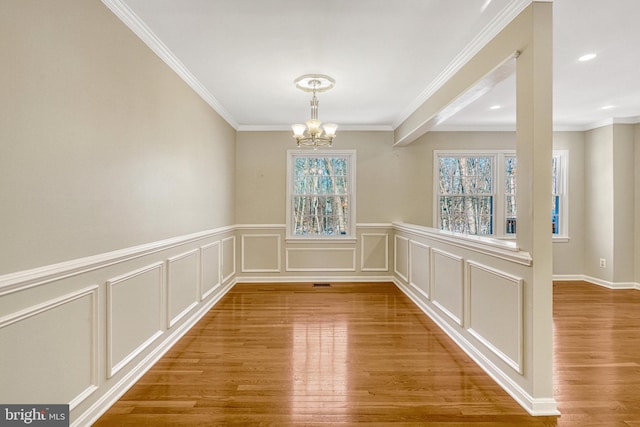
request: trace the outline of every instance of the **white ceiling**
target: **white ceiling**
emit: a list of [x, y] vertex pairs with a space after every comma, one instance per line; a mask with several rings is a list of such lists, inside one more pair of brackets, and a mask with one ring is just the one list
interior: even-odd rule
[[[309, 116], [309, 94], [296, 89], [292, 81], [300, 75], [312, 73], [328, 74], [337, 81], [332, 91], [319, 94], [319, 117], [322, 121], [339, 123], [340, 129], [393, 129], [421, 104], [446, 77], [456, 70], [532, 1], [529, 0], [214, 0], [102, 0], [238, 130], [287, 129], [291, 123], [305, 121]], [[640, 122], [640, 50], [637, 45], [640, 38], [640, 0], [554, 0], [554, 124], [557, 129], [587, 129], [607, 121]], [[497, 85], [493, 90], [434, 129], [509, 129], [515, 124], [515, 81], [512, 77]], [[590, 62], [579, 62], [577, 58], [590, 51], [599, 55]], [[490, 110], [492, 105], [501, 105], [500, 109]]]

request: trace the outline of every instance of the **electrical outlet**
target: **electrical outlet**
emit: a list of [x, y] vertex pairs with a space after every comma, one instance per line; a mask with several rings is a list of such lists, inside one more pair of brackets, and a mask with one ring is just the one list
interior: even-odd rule
[[600, 258], [599, 263], [600, 267], [602, 268], [606, 268], [606, 259], [602, 258]]

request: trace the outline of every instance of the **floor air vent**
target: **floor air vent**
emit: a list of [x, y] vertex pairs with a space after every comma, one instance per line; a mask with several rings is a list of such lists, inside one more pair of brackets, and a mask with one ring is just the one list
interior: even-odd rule
[[314, 282], [313, 287], [329, 287], [331, 286], [330, 283], [315, 283]]

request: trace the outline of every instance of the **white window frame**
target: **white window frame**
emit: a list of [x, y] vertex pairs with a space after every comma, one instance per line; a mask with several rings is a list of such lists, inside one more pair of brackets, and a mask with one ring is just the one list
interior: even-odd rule
[[553, 239], [557, 241], [561, 240], [566, 241], [569, 239], [569, 202], [568, 191], [569, 169], [569, 150], [553, 150], [553, 157], [559, 158], [558, 169], [559, 169], [558, 186], [560, 199], [559, 204], [560, 209], [559, 220], [559, 228], [558, 233], [553, 235]]
[[[323, 240], [335, 242], [336, 241], [352, 241], [356, 239], [356, 150], [287, 150], [287, 180], [286, 203], [286, 240], [309, 240], [318, 241]], [[327, 236], [325, 235], [295, 235], [293, 215], [294, 179], [293, 175], [294, 171], [294, 160], [300, 157], [346, 157], [348, 161], [348, 186], [349, 192], [347, 195], [349, 202], [349, 225], [347, 234]]]
[[493, 234], [479, 236], [495, 237], [497, 220], [496, 216], [498, 213], [496, 209], [497, 205], [497, 188], [495, 184], [496, 180], [496, 172], [497, 156], [498, 152], [491, 150], [480, 151], [458, 150], [434, 150], [434, 165], [433, 170], [434, 200], [433, 209], [434, 227], [440, 229], [441, 222], [439, 205], [440, 207], [440, 182], [439, 178], [440, 164], [439, 159], [442, 157], [486, 157], [491, 158], [492, 166], [492, 193], [490, 194], [492, 201], [493, 225], [492, 223]]
[[[500, 171], [502, 175], [500, 183], [501, 189], [501, 207], [500, 211], [502, 216], [499, 229], [501, 234], [496, 237], [508, 239], [515, 239], [516, 235], [515, 233], [507, 233], [507, 226], [506, 221], [507, 217], [506, 212], [506, 196], [507, 196], [505, 184], [507, 175], [505, 169], [506, 159], [512, 157], [517, 159], [515, 150], [505, 150], [501, 152]], [[515, 194], [517, 199], [517, 176], [516, 179], [516, 190]], [[516, 232], [517, 230], [517, 220], [516, 222]], [[517, 210], [517, 203], [516, 205], [516, 212]], [[516, 214], [516, 220], [517, 218], [517, 212]]]
[[[506, 211], [505, 198], [506, 194], [505, 183], [506, 178], [505, 167], [505, 158], [517, 156], [515, 150], [434, 150], [433, 161], [433, 227], [440, 230], [439, 187], [439, 157], [493, 157], [492, 175], [493, 183], [492, 187], [493, 195], [493, 234], [485, 236], [502, 239], [515, 240], [516, 234], [506, 234]], [[568, 177], [568, 150], [553, 150], [553, 157], [559, 158], [558, 170], [559, 168], [558, 186], [560, 199], [559, 230], [557, 234], [552, 234], [553, 240], [569, 240], [569, 208], [567, 187]]]

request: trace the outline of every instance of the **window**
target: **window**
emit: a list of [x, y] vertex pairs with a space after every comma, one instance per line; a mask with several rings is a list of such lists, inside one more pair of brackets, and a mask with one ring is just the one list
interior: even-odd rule
[[493, 235], [493, 203], [494, 199], [493, 186], [493, 156], [468, 156], [464, 155], [450, 156], [438, 156], [439, 183], [438, 200], [440, 225], [440, 229], [456, 232], [478, 235]]
[[567, 162], [568, 152], [565, 150], [554, 151], [552, 167], [552, 231], [555, 236], [568, 236], [568, 231], [567, 222], [568, 200], [566, 196], [567, 168]]
[[290, 150], [288, 155], [287, 226], [287, 238], [355, 238], [355, 150], [301, 151]]
[[[517, 220], [516, 197], [517, 187], [516, 183], [517, 161], [514, 151], [499, 151], [475, 153], [467, 152], [443, 152], [435, 151], [436, 187], [436, 216], [439, 229], [461, 233], [479, 235], [493, 235], [499, 237], [515, 237]], [[568, 235], [567, 218], [567, 201], [565, 188], [567, 168], [567, 150], [554, 151], [552, 169], [552, 235], [558, 237]]]
[[515, 155], [506, 155], [504, 163], [505, 183], [504, 201], [505, 207], [505, 234], [509, 236], [515, 236], [516, 230], [516, 179], [517, 163]]

